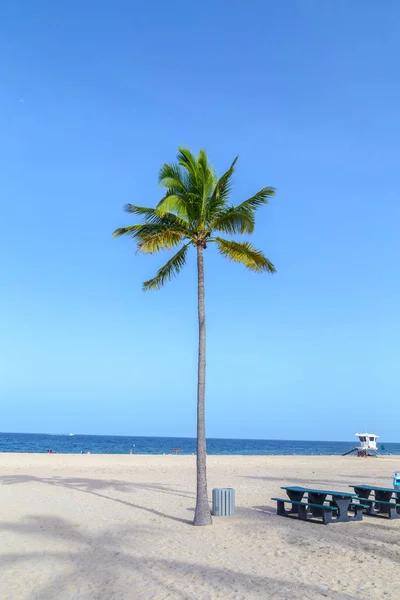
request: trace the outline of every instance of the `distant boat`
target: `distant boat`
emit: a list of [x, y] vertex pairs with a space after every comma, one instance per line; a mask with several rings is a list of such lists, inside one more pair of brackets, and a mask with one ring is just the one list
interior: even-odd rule
[[73, 433], [69, 433], [68, 436], [74, 436], [74, 434]]

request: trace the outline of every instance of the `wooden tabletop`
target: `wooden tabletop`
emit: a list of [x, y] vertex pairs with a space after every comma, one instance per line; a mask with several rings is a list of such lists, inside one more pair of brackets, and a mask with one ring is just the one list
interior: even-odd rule
[[312, 493], [316, 494], [325, 495], [345, 497], [358, 497], [357, 494], [346, 492], [327, 490], [314, 489], [302, 487], [292, 486], [283, 486], [280, 488], [288, 491], [308, 493]]
[[400, 495], [400, 489], [398, 488], [388, 488], [382, 487], [375, 485], [357, 484], [353, 484], [355, 485], [350, 485], [349, 487], [368, 490], [375, 491], [392, 492], [399, 493]]

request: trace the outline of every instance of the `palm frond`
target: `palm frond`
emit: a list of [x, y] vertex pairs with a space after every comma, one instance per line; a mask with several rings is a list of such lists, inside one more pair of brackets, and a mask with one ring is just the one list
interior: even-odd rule
[[160, 289], [168, 281], [177, 275], [186, 263], [186, 256], [188, 247], [187, 243], [162, 267], [158, 271], [154, 278], [143, 283], [143, 290], [145, 291], [153, 289]]
[[138, 206], [130, 204], [124, 204], [124, 211], [130, 214], [138, 215], [142, 217], [146, 223], [161, 224], [161, 217], [156, 208], [150, 208]]
[[133, 214], [143, 216], [146, 218], [148, 216], [152, 216], [156, 214], [156, 210], [153, 208], [144, 207], [133, 205], [128, 203], [124, 205], [124, 211], [130, 214]]
[[214, 230], [230, 234], [235, 234], [252, 233], [254, 230], [255, 220], [254, 213], [248, 210], [241, 210], [236, 207], [231, 207], [220, 213], [218, 217], [214, 221], [210, 223], [208, 228], [210, 231]]
[[176, 194], [177, 192], [184, 193], [186, 190], [185, 179], [185, 175], [182, 170], [178, 164], [172, 164], [164, 163], [160, 170], [159, 175], [159, 184], [163, 187], [167, 188]]
[[169, 225], [184, 228], [188, 227], [188, 221], [174, 214], [158, 210], [158, 207], [154, 208], [149, 208], [141, 207], [130, 204], [124, 205], [124, 210], [130, 214], [141, 215], [146, 223], [152, 224]]
[[202, 169], [199, 165], [196, 159], [189, 149], [179, 148], [179, 150], [177, 158], [179, 166], [184, 173], [185, 188], [185, 192], [179, 195], [184, 198], [189, 218], [192, 222], [200, 223], [203, 204], [204, 190], [202, 173]]
[[201, 149], [199, 153], [197, 161], [198, 165], [198, 169], [202, 182], [202, 184], [207, 193], [207, 194], [212, 192], [215, 185], [215, 178], [216, 180], [215, 172], [211, 164], [209, 163], [207, 155], [204, 149]]
[[152, 254], [166, 249], [170, 249], [180, 244], [184, 236], [181, 232], [168, 228], [164, 228], [164, 229], [154, 233], [140, 236], [137, 246], [137, 252]]
[[241, 203], [235, 208], [247, 210], [254, 211], [260, 206], [268, 204], [268, 199], [275, 195], [275, 189], [271, 187], [265, 187], [255, 194], [255, 195]]
[[212, 194], [215, 187], [215, 174], [213, 169], [209, 163], [205, 150], [201, 149], [199, 153], [197, 161], [198, 171], [198, 193], [201, 200], [201, 206], [200, 215], [202, 224], [205, 225], [207, 218], [207, 208], [210, 195]]
[[177, 157], [179, 165], [185, 169], [188, 173], [190, 178], [191, 178], [193, 183], [197, 182], [198, 176], [198, 171], [197, 162], [194, 156], [190, 150], [185, 148], [178, 148], [178, 153]]
[[268, 198], [274, 195], [275, 191], [273, 187], [265, 187], [256, 194], [235, 207], [224, 208], [219, 213], [213, 222], [209, 226], [209, 230], [214, 229], [228, 233], [249, 233], [253, 233], [255, 224], [255, 212], [257, 208], [268, 203]]
[[242, 264], [247, 268], [253, 271], [258, 272], [266, 271], [270, 273], [275, 273], [275, 266], [265, 257], [261, 251], [256, 249], [253, 245], [247, 242], [242, 243], [226, 240], [222, 238], [216, 238], [216, 240], [220, 254], [234, 261]]
[[226, 204], [230, 194], [232, 184], [231, 180], [238, 157], [236, 157], [227, 171], [220, 177], [215, 185], [214, 190], [209, 199], [207, 209], [207, 220], [209, 223]]
[[113, 234], [114, 239], [123, 235], [127, 235], [130, 237], [136, 237], [135, 234], [136, 229], [139, 225], [131, 225], [133, 226], [128, 226], [119, 228], [114, 231]]
[[182, 218], [185, 218], [184, 211], [188, 220], [193, 221], [198, 221], [200, 217], [203, 197], [202, 186], [201, 168], [190, 150], [183, 148], [178, 148], [177, 164], [164, 164], [159, 173], [159, 182], [162, 186], [168, 188], [164, 198], [168, 196], [177, 196], [182, 199], [179, 203], [179, 213]]
[[188, 223], [188, 205], [187, 199], [183, 198], [179, 195], [171, 193], [172, 194], [166, 194], [164, 198], [158, 203], [157, 207], [157, 211], [162, 217], [168, 213], [176, 214], [178, 217]]
[[143, 240], [150, 237], [161, 235], [166, 231], [170, 232], [176, 236], [180, 235], [182, 237], [191, 237], [192, 233], [188, 228], [172, 225], [169, 223], [146, 223], [137, 224], [120, 228], [114, 231], [113, 236], [115, 238], [126, 235], [132, 239]]
[[127, 235], [134, 239], [144, 237], [151, 234], [156, 233], [164, 229], [164, 226], [160, 224], [142, 223], [141, 224], [137, 224], [120, 228], [114, 231], [113, 237], [119, 237], [122, 235]]

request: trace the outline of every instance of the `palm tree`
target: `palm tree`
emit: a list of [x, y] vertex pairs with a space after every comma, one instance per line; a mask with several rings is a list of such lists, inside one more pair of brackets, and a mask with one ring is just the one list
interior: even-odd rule
[[167, 191], [155, 208], [146, 208], [129, 204], [124, 207], [127, 212], [142, 218], [142, 223], [119, 228], [114, 233], [114, 237], [128, 235], [136, 242], [138, 252], [151, 253], [180, 246], [179, 250], [159, 269], [155, 277], [143, 283], [144, 291], [160, 289], [167, 281], [178, 274], [185, 264], [189, 247], [194, 246], [197, 253], [199, 342], [198, 363], [197, 414], [197, 492], [194, 525], [211, 525], [211, 516], [208, 499], [206, 469], [205, 396], [206, 342], [203, 252], [209, 243], [215, 243], [221, 255], [244, 266], [252, 271], [275, 273], [275, 268], [271, 262], [249, 242], [239, 242], [222, 238], [218, 234], [252, 234], [255, 224], [255, 212], [260, 206], [268, 203], [268, 198], [274, 195], [274, 189], [270, 187], [263, 188], [257, 193], [237, 206], [228, 204], [236, 158], [228, 170], [218, 179], [209, 163], [205, 151], [201, 150], [197, 158], [187, 149], [179, 148], [176, 164], [163, 164], [159, 174], [159, 183]]

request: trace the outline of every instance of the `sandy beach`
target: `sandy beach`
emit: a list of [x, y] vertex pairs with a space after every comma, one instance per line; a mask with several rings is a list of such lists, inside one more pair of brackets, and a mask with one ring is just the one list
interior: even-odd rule
[[400, 521], [367, 517], [361, 522], [324, 526], [276, 516], [271, 496], [280, 494], [279, 487], [289, 483], [347, 490], [348, 483], [373, 482], [390, 486], [393, 472], [400, 469], [400, 457], [365, 459], [324, 456], [312, 457], [210, 456], [208, 461], [210, 497], [212, 487], [235, 487], [237, 496], [237, 515], [231, 518], [213, 518], [213, 527], [197, 528], [191, 526], [194, 504], [195, 476], [195, 456], [144, 456], [0, 454], [0, 598], [13, 600], [142, 599], [311, 599], [334, 598], [339, 600], [399, 598]]

